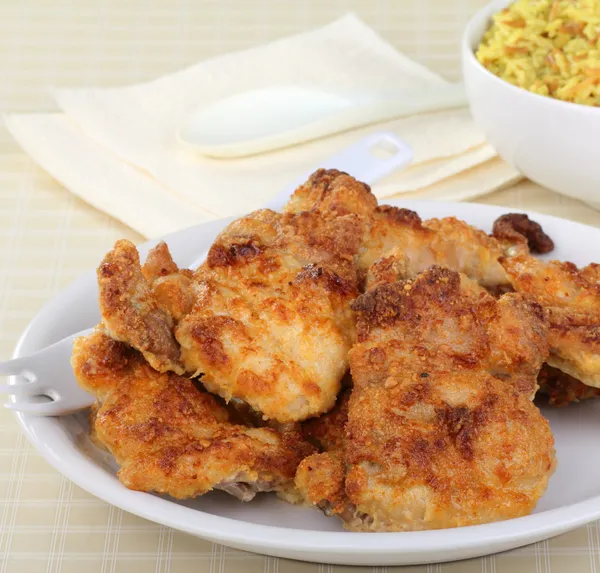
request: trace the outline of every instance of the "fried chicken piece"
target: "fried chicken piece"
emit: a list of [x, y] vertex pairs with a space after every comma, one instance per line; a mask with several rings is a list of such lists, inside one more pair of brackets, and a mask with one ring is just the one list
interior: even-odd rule
[[[349, 305], [357, 295], [357, 275], [354, 258], [360, 246], [361, 222], [358, 216], [351, 214], [328, 218], [314, 212], [280, 214], [263, 209], [233, 222], [221, 233], [209, 251], [206, 263], [192, 274], [177, 270], [162, 245], [142, 271], [134, 245], [119, 241], [99, 270], [101, 310], [110, 335], [141, 351], [156, 370], [203, 375], [202, 382], [208, 390], [228, 400], [234, 398], [244, 402], [267, 418], [283, 423], [301, 420], [330, 410], [340, 389], [340, 381], [348, 367], [347, 354], [354, 339], [354, 317]], [[115, 260], [128, 261], [119, 267], [114, 264]]]
[[[548, 332], [546, 316], [540, 306], [513, 294], [504, 296], [500, 299], [493, 318], [496, 328], [487, 331], [490, 359], [489, 372], [496, 377], [509, 380], [533, 400], [537, 390], [536, 377], [542, 365], [544, 358], [548, 356]], [[402, 263], [390, 257], [376, 262], [370, 270], [368, 288], [372, 290], [380, 286], [404, 280], [405, 272]], [[489, 294], [477, 282], [460, 273], [460, 286], [462, 294], [473, 300], [489, 300]]]
[[330, 410], [340, 389], [340, 382], [348, 367], [347, 354], [354, 340], [354, 317], [349, 305], [357, 295], [357, 278], [353, 258], [359, 244], [356, 229], [359, 223], [353, 214], [328, 220], [310, 212], [293, 215], [262, 211], [236, 221], [221, 234], [209, 252], [206, 264], [197, 271], [195, 278], [198, 296], [191, 313], [184, 317], [175, 329], [175, 335], [181, 346], [181, 355], [187, 371], [202, 373], [205, 388], [227, 399], [236, 398], [245, 402], [268, 418], [284, 423], [302, 420]]
[[[343, 518], [346, 528], [357, 531], [393, 531], [431, 529], [478, 524], [525, 515], [531, 511], [546, 488], [555, 465], [553, 440], [548, 424], [530, 400], [537, 373], [527, 360], [534, 360], [539, 370], [548, 348], [544, 345], [545, 319], [541, 307], [516, 294], [506, 294], [499, 301], [470, 285], [471, 281], [448, 269], [433, 266], [412, 280], [382, 285], [363, 295], [352, 305], [358, 314], [358, 342], [351, 351], [351, 367], [354, 386], [350, 400], [344, 455], [325, 453], [305, 459], [298, 468], [296, 484], [307, 501]], [[538, 354], [518, 348], [523, 342]], [[513, 349], [508, 342], [516, 336], [519, 340]]]
[[358, 215], [364, 218], [369, 218], [377, 207], [377, 200], [368, 185], [357, 180], [350, 175], [335, 169], [318, 169], [309, 178], [306, 183], [297, 188], [283, 210], [284, 213], [299, 214], [305, 212], [311, 212], [334, 218], [351, 214]]
[[300, 464], [297, 471], [295, 481], [300, 502], [318, 506], [326, 515], [341, 514], [349, 510], [344, 490], [345, 467], [346, 427], [348, 416], [348, 409], [352, 388], [347, 388], [341, 392], [334, 408], [322, 416], [307, 421], [302, 424], [303, 434], [306, 440], [318, 446], [322, 453], [316, 453], [306, 457]]
[[75, 340], [72, 362], [76, 377], [83, 388], [94, 394], [100, 400], [92, 418], [94, 439], [109, 449], [121, 466], [118, 475], [123, 484], [130, 489], [167, 494], [180, 499], [201, 495], [213, 489], [223, 490], [245, 501], [252, 499], [257, 492], [266, 491], [286, 492], [293, 488], [293, 480], [297, 464], [314, 450], [297, 432], [279, 432], [271, 428], [254, 428], [231, 423], [227, 409], [217, 398], [197, 387], [194, 382], [173, 373], [160, 373], [151, 368], [139, 352], [110, 338], [98, 328], [91, 335]]
[[513, 257], [506, 257], [501, 260], [516, 291], [530, 297], [546, 308], [549, 314], [550, 328], [549, 332], [550, 350], [549, 365], [562, 371], [585, 384], [596, 388], [600, 388], [600, 265], [591, 264], [581, 270], [571, 262], [549, 261], [542, 261], [528, 255], [520, 255]]
[[143, 276], [150, 287], [151, 293], [159, 308], [172, 318], [173, 324], [177, 324], [182, 318], [190, 312], [195, 301], [195, 294], [193, 286], [193, 271], [186, 269], [179, 269], [173, 260], [166, 243], [161, 241], [157, 246], [150, 251], [144, 264], [141, 269]]
[[319, 447], [324, 453], [316, 453], [306, 457], [299, 465], [296, 476], [296, 485], [298, 492], [296, 502], [304, 503], [308, 500], [319, 500], [316, 505], [328, 515], [335, 513], [335, 508], [339, 509], [338, 514], [346, 509], [346, 501], [343, 493], [346, 435], [346, 427], [348, 416], [348, 407], [352, 389], [348, 387], [341, 392], [333, 409], [320, 417], [311, 419], [302, 424], [303, 437], [309, 442]]
[[406, 234], [406, 218], [418, 217], [414, 212], [390, 206], [378, 206], [376, 198], [371, 192], [370, 187], [347, 174], [334, 169], [326, 170], [321, 169], [312, 174], [307, 183], [297, 188], [283, 211], [297, 214], [305, 211], [318, 214], [322, 217], [330, 218], [351, 214], [358, 216], [361, 223], [357, 231], [361, 232], [359, 253], [355, 258], [361, 287], [367, 270], [373, 262], [400, 242]]
[[502, 253], [495, 240], [454, 218], [423, 223], [415, 213], [391, 207], [379, 207], [369, 187], [336, 170], [319, 170], [295, 192], [283, 214], [260, 210], [230, 224], [214, 243], [204, 264], [194, 274], [177, 269], [165, 245], [157, 246], [142, 269], [134, 245], [125, 241], [118, 242], [99, 269], [100, 304], [104, 323], [111, 336], [138, 349], [156, 370], [201, 375], [208, 390], [226, 399], [243, 401], [266, 418], [283, 423], [298, 421], [326, 412], [332, 407], [348, 364], [347, 353], [354, 339], [354, 320], [349, 305], [356, 296], [371, 262], [395, 244], [410, 268], [411, 275], [434, 262], [455, 266], [488, 288], [502, 287], [507, 280], [497, 258]]
[[362, 279], [374, 263], [384, 255], [404, 260], [405, 278], [410, 278], [434, 264], [439, 264], [463, 273], [489, 290], [502, 291], [510, 285], [505, 272], [498, 260], [508, 247], [528, 252], [527, 239], [522, 233], [532, 234], [530, 228], [537, 225], [538, 235], [546, 237], [538, 224], [529, 220], [530, 226], [523, 223], [517, 225], [518, 214], [507, 214], [503, 223], [499, 223], [497, 230], [503, 242], [464, 222], [453, 217], [422, 221], [418, 214], [411, 210], [385, 205], [379, 206], [369, 187], [346, 174], [335, 170], [319, 170], [309, 178], [308, 182], [296, 190], [285, 210], [290, 212], [313, 211], [328, 217], [352, 213], [360, 216], [364, 222], [360, 253], [356, 262]]
[[547, 396], [549, 406], [562, 407], [569, 404], [595, 398], [600, 398], [600, 388], [596, 388], [586, 385], [558, 369], [545, 364], [542, 368], [538, 377], [539, 390], [539, 394]]

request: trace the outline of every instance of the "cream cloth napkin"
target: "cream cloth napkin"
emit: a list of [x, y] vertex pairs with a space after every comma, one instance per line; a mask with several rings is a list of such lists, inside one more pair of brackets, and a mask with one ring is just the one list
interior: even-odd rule
[[392, 130], [414, 148], [414, 162], [410, 168], [396, 172], [372, 188], [379, 199], [405, 193], [413, 197], [460, 200], [487, 193], [518, 178], [518, 173], [500, 161], [473, 123], [467, 109], [425, 114], [371, 126], [295, 147], [241, 159], [219, 160], [206, 158], [177, 141], [177, 131], [189, 113], [197, 107], [243, 91], [277, 85], [295, 85], [333, 90], [367, 89], [377, 91], [443, 85], [444, 80], [399, 53], [356, 17], [351, 14], [322, 28], [239, 53], [218, 57], [148, 83], [113, 89], [57, 89], [52, 92], [63, 114], [12, 114], [6, 117], [7, 127], [25, 150], [46, 170], [79, 197], [147, 236], [156, 236], [206, 220], [245, 213], [261, 206], [293, 181], [336, 152], [376, 129]]

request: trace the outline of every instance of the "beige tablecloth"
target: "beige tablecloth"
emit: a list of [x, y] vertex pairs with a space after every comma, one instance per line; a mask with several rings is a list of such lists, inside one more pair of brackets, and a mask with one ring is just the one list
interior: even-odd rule
[[[88, 0], [84, 2], [60, 0], [0, 1], [0, 109], [14, 111], [35, 111], [53, 109], [46, 88], [52, 85], [116, 85], [152, 78], [209, 56], [247, 47], [325, 23], [352, 9], [396, 47], [450, 79], [459, 79], [458, 38], [469, 15], [486, 0], [305, 0], [301, 2], [256, 0]], [[314, 573], [354, 571], [358, 569], [286, 561], [231, 550], [140, 519], [101, 502], [61, 477], [29, 446], [10, 413], [0, 410], [0, 573], [140, 571], [214, 573]], [[134, 232], [82, 203], [33, 164], [0, 127], [0, 358], [8, 358], [19, 334], [45, 301], [85, 270], [92, 267], [117, 238], [139, 239]], [[407, 570], [455, 572], [550, 571], [557, 573], [580, 573], [600, 570], [600, 531], [596, 523], [557, 538], [504, 554], [459, 563], [416, 567]], [[528, 182], [484, 198], [486, 203], [541, 211], [599, 226], [600, 215], [577, 201], [563, 198]]]

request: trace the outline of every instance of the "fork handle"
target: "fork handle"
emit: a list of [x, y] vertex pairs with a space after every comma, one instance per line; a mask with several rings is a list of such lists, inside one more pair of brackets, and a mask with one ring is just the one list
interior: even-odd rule
[[0, 362], [0, 376], [6, 376], [17, 375], [22, 374], [28, 370], [26, 366], [27, 362], [27, 358], [18, 358], [3, 362]]

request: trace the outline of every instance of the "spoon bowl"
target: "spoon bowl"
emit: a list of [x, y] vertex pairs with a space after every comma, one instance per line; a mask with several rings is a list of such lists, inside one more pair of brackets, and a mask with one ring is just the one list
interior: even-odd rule
[[466, 97], [462, 84], [449, 84], [434, 88], [430, 87], [387, 94], [368, 92], [335, 93], [317, 89], [291, 86], [280, 86], [241, 93], [196, 110], [186, 120], [178, 134], [181, 141], [194, 147], [203, 155], [216, 158], [232, 158], [252, 155], [298, 144], [362, 126], [404, 116], [466, 105]]

